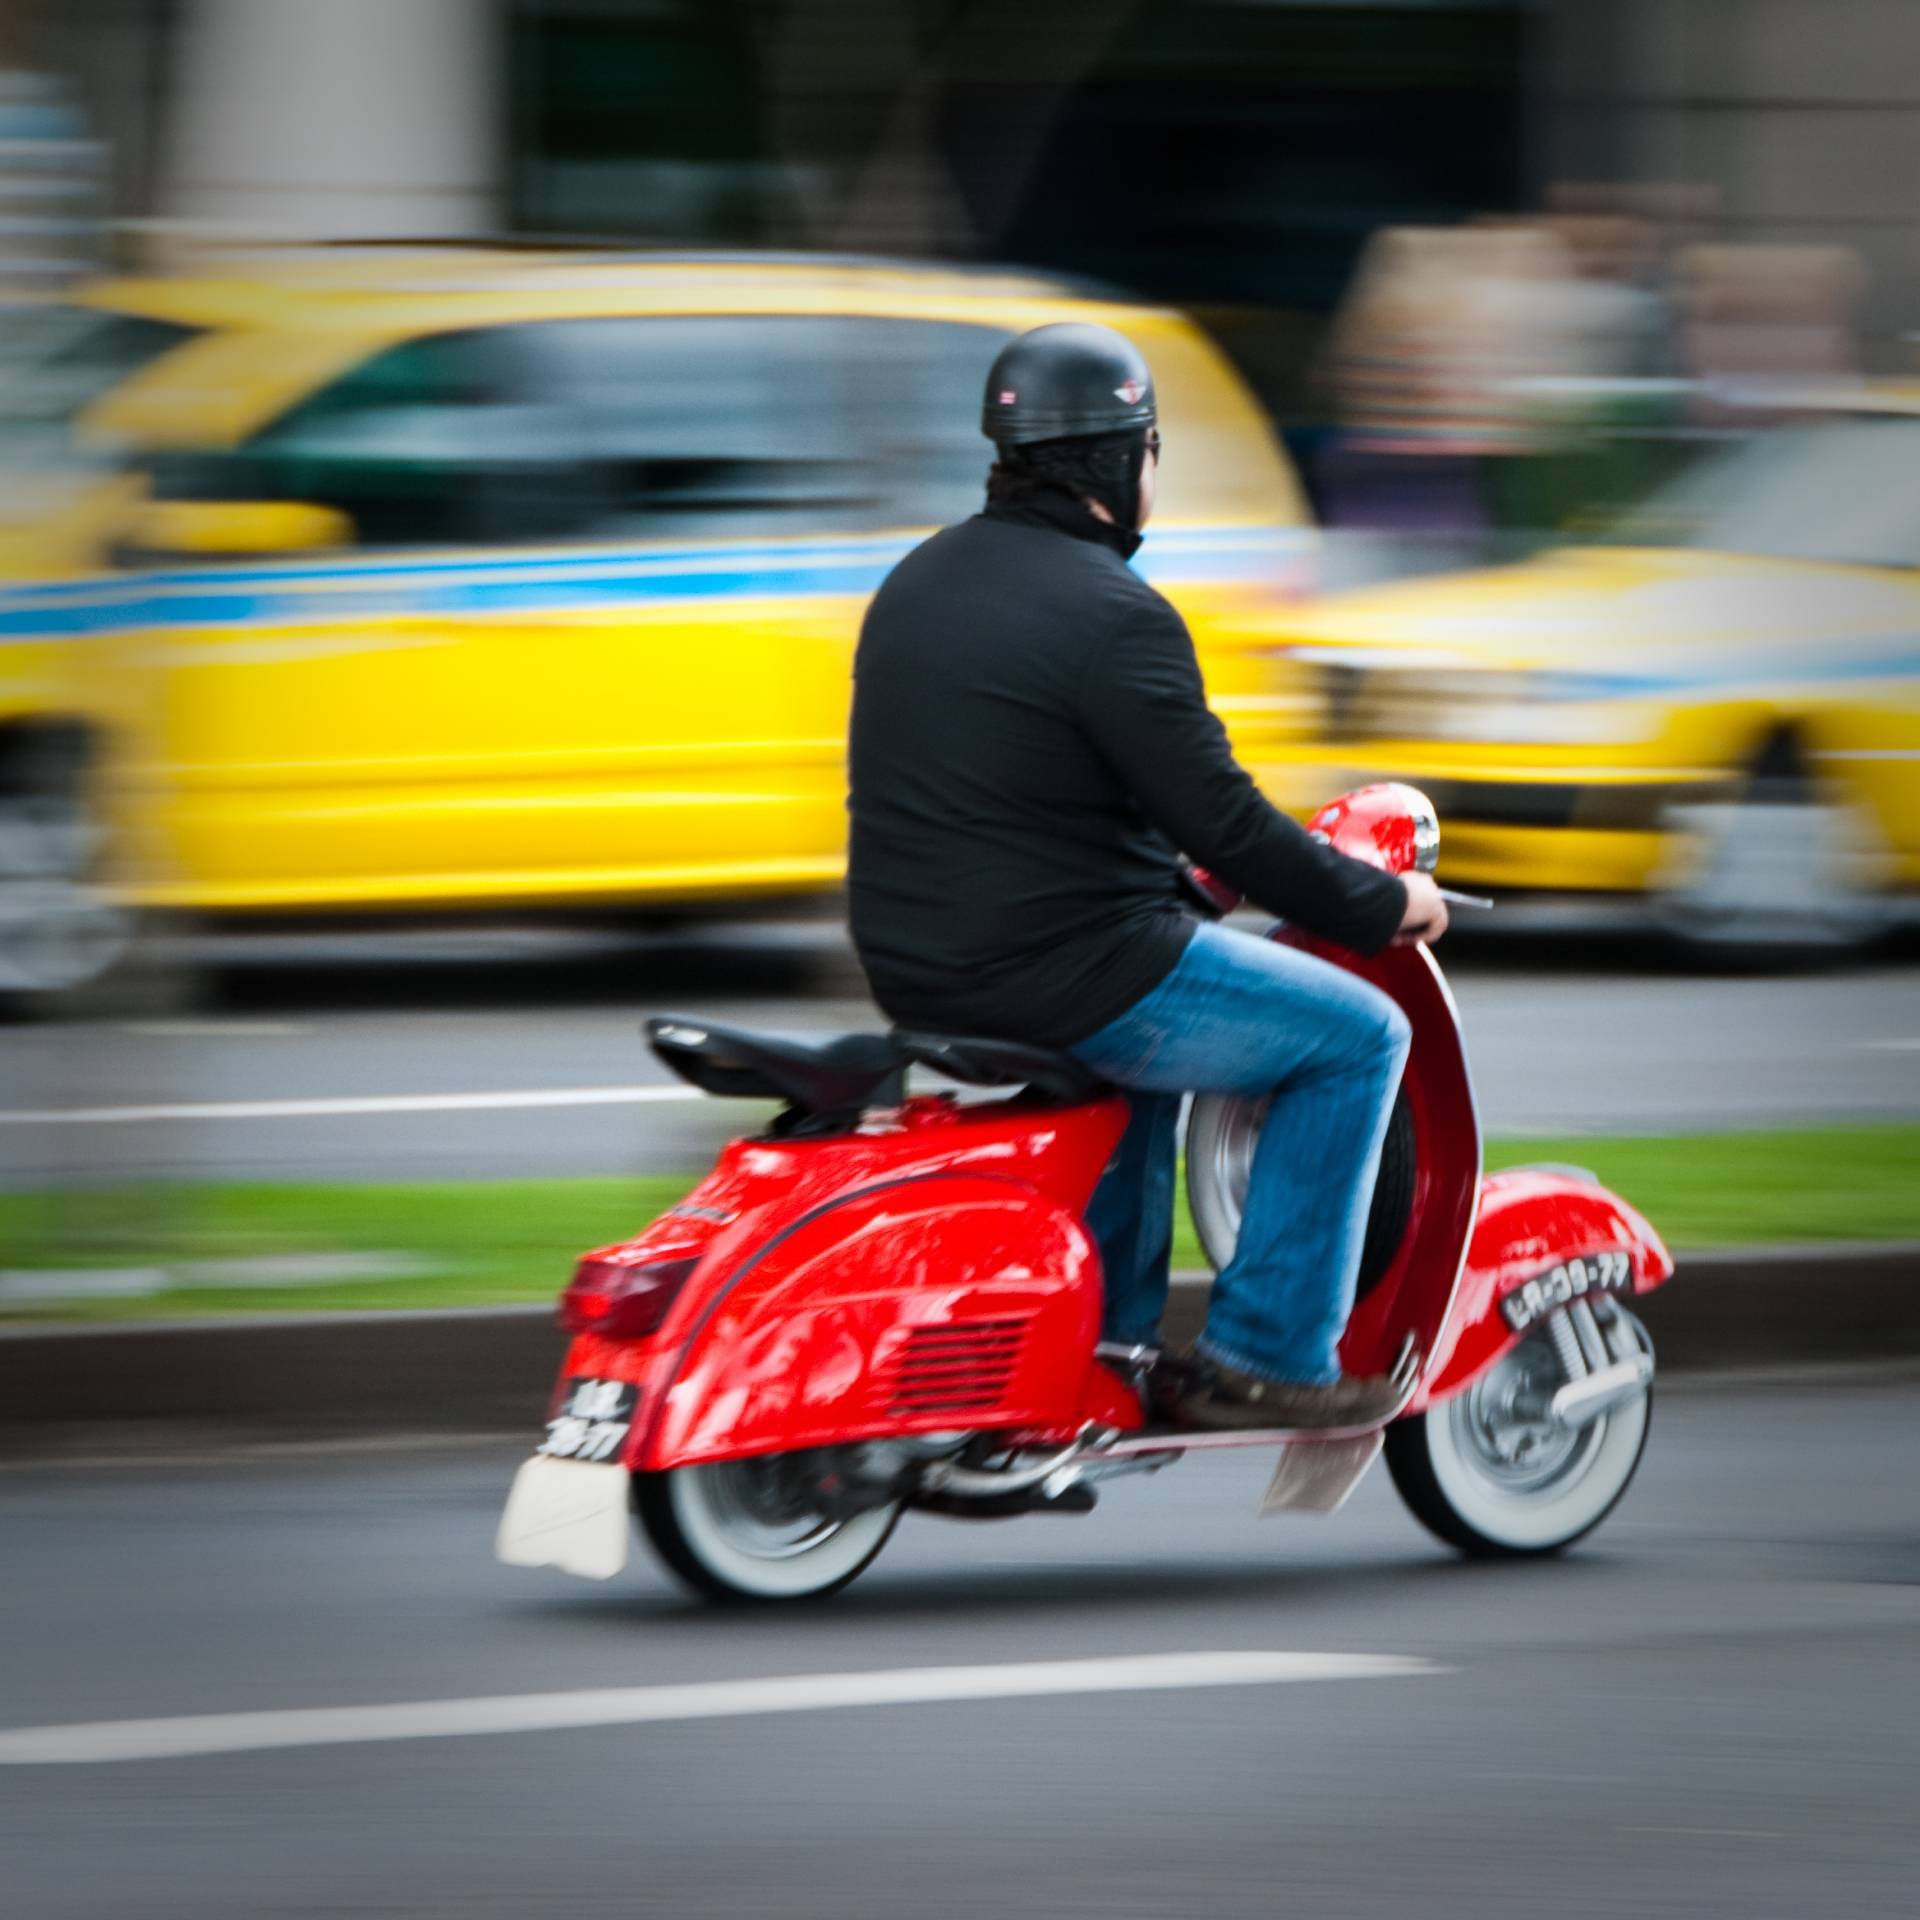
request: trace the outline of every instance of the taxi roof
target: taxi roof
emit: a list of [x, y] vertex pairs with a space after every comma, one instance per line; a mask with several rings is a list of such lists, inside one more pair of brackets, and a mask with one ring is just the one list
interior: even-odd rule
[[199, 328], [342, 326], [358, 332], [403, 331], [416, 322], [443, 325], [454, 315], [474, 325], [603, 312], [771, 311], [850, 312], [971, 308], [1006, 303], [1125, 300], [1108, 288], [1016, 269], [960, 266], [853, 255], [638, 251], [395, 243], [343, 244], [205, 256], [181, 274], [128, 276], [96, 282], [80, 296], [86, 303]]
[[293, 405], [375, 353], [430, 335], [558, 320], [657, 315], [807, 315], [969, 325], [1009, 332], [1097, 313], [1133, 333], [1156, 364], [1163, 401], [1184, 424], [1200, 456], [1162, 499], [1163, 514], [1191, 513], [1212, 522], [1295, 526], [1307, 520], [1306, 508], [1256, 402], [1227, 361], [1178, 312], [1084, 282], [1017, 269], [843, 255], [386, 243], [202, 253], [187, 271], [97, 281], [76, 297], [104, 311], [171, 322], [196, 336], [170, 347], [91, 406], [84, 428], [105, 444], [200, 450], [238, 445]]

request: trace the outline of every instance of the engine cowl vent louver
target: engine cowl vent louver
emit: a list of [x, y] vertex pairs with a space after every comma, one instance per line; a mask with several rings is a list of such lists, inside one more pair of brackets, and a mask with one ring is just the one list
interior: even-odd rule
[[979, 1413], [992, 1410], [1001, 1401], [1012, 1379], [1026, 1332], [1024, 1320], [1012, 1319], [918, 1328], [907, 1337], [894, 1385], [892, 1412], [903, 1415]]

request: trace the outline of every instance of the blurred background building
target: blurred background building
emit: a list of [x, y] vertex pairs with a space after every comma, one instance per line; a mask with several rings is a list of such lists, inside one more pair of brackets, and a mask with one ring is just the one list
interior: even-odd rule
[[[517, 232], [991, 257], [1089, 273], [1192, 305], [1324, 316], [1374, 230], [1540, 206], [1645, 222], [1661, 247], [1700, 238], [1844, 248], [1860, 264], [1858, 318], [1868, 364], [1894, 365], [1920, 280], [1920, 214], [1909, 191], [1920, 147], [1920, 10], [1895, 0], [1356, 0], [1062, 0], [1041, 10], [1000, 0], [179, 0], [12, 0], [0, 13], [12, 122], [35, 111], [79, 173], [93, 171], [72, 113], [110, 134], [103, 211], [134, 233], [310, 238]], [[1277, 381], [1297, 335], [1257, 327], [1246, 350]], [[1754, 298], [1750, 281], [1702, 296], [1724, 313]], [[58, 109], [28, 78], [34, 72], [66, 77]], [[9, 168], [39, 169], [6, 134]]]

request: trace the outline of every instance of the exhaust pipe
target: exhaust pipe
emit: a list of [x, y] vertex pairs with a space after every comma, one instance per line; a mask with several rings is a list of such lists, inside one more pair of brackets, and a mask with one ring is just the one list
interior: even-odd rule
[[1643, 1393], [1654, 1375], [1654, 1362], [1651, 1354], [1639, 1353], [1571, 1381], [1556, 1390], [1548, 1408], [1555, 1423], [1568, 1428], [1582, 1428]]

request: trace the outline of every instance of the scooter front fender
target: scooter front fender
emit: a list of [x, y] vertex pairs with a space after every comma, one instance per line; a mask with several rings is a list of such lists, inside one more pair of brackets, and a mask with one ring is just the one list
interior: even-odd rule
[[650, 1470], [917, 1432], [1073, 1428], [1079, 1419], [1102, 1305], [1099, 1257], [1076, 1211], [1022, 1182], [959, 1173], [913, 1176], [850, 1191], [813, 1210], [718, 1279], [663, 1377], [650, 1422], [630, 1456], [632, 1464]]
[[1589, 1176], [1575, 1169], [1521, 1168], [1490, 1175], [1482, 1181], [1476, 1222], [1453, 1306], [1411, 1412], [1460, 1391], [1557, 1307], [1594, 1294], [1639, 1295], [1663, 1284], [1673, 1273], [1673, 1260], [1656, 1231], [1640, 1213]]

